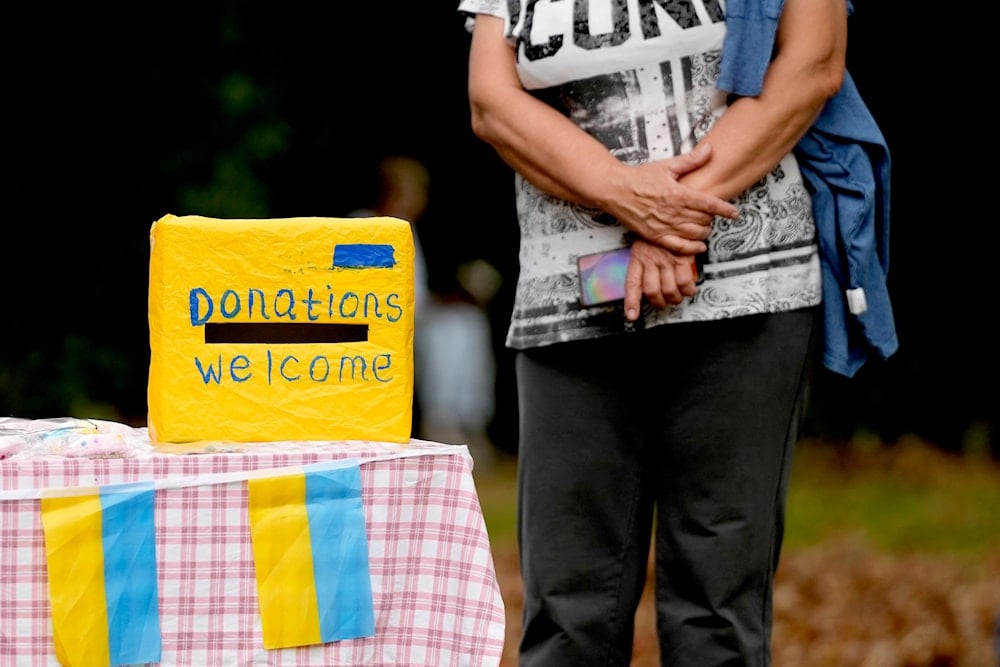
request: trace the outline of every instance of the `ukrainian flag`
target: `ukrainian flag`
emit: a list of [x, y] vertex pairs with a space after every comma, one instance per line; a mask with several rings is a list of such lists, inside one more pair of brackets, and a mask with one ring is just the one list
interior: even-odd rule
[[154, 488], [151, 482], [98, 487], [89, 493], [43, 497], [40, 502], [46, 553], [54, 640], [56, 657], [64, 667], [96, 667], [159, 662], [161, 657], [154, 516]]
[[306, 467], [294, 474], [248, 480], [248, 509], [264, 645], [266, 649], [311, 645], [374, 635], [374, 618], [360, 472], [358, 463], [333, 462]]

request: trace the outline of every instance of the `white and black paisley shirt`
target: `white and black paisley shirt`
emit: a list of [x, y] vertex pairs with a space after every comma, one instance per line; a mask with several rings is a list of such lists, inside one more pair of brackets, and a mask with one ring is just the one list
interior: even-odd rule
[[[671, 157], [690, 150], [726, 109], [726, 94], [715, 87], [725, 29], [723, 4], [717, 0], [460, 0], [459, 9], [473, 19], [478, 12], [503, 17], [508, 40], [516, 47], [518, 75], [526, 89], [557, 108], [602, 143], [619, 159], [630, 164]], [[617, 333], [664, 324], [780, 312], [820, 303], [820, 268], [810, 201], [794, 156], [789, 153], [773, 171], [734, 201], [741, 210], [737, 220], [716, 217], [701, 271], [704, 280], [697, 295], [662, 311], [646, 304], [640, 321], [630, 326], [625, 320], [621, 301], [587, 308], [581, 304], [576, 258], [629, 244], [627, 230], [608, 214], [553, 198], [515, 174], [517, 212], [520, 229], [519, 273], [513, 310], [506, 342], [508, 347], [522, 349]]]

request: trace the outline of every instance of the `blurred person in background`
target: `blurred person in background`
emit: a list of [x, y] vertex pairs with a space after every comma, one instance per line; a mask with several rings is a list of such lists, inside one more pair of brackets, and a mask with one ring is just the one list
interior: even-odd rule
[[477, 259], [460, 264], [449, 283], [432, 289], [426, 312], [416, 339], [416, 382], [421, 403], [421, 438], [443, 442], [468, 444], [476, 462], [476, 473], [487, 472], [494, 461], [496, 452], [487, 432], [495, 407], [496, 364], [493, 354], [492, 331], [486, 307], [499, 289], [500, 277], [496, 269], [485, 260]]
[[432, 281], [420, 234], [420, 226], [430, 203], [431, 181], [429, 170], [421, 160], [409, 155], [388, 155], [377, 164], [377, 192], [373, 206], [352, 210], [350, 217], [389, 216], [404, 219], [412, 224], [415, 249], [414, 274], [415, 302], [414, 348], [414, 437], [446, 443], [468, 445], [480, 472], [489, 467], [494, 451], [486, 432], [494, 410], [495, 365], [492, 348], [491, 330], [486, 308], [499, 286], [499, 273], [484, 260], [475, 260], [461, 264], [456, 271], [445, 271], [445, 280]]
[[406, 155], [390, 155], [381, 159], [377, 166], [377, 185], [373, 205], [355, 209], [348, 213], [348, 217], [388, 216], [410, 221], [415, 250], [414, 257], [414, 283], [416, 310], [414, 315], [419, 316], [428, 298], [428, 282], [426, 262], [416, 225], [426, 212], [429, 202], [430, 176], [426, 166], [417, 158]]
[[[399, 218], [410, 222], [414, 246], [414, 316], [415, 340], [422, 328], [420, 319], [427, 308], [429, 293], [426, 262], [416, 226], [427, 210], [429, 199], [430, 177], [426, 166], [417, 158], [407, 155], [388, 155], [380, 160], [376, 167], [376, 178], [373, 203], [350, 211], [348, 217], [386, 216]], [[414, 436], [418, 435], [422, 418], [421, 405], [415, 380], [412, 423], [411, 430]]]
[[[519, 427], [517, 498], [519, 551], [524, 597], [519, 656], [520, 666], [630, 665], [636, 611], [645, 583], [651, 537], [655, 535], [655, 603], [661, 665], [769, 666], [773, 583], [782, 541], [788, 477], [823, 332], [823, 288], [816, 210], [796, 148], [828, 107], [844, 83], [848, 8], [844, 0], [788, 0], [769, 3], [684, 0], [517, 4], [496, 0], [459, 0], [471, 36], [468, 89], [473, 129], [513, 170], [520, 234], [519, 275], [506, 344], [516, 350]], [[625, 249], [621, 271], [607, 273], [623, 292], [590, 301], [580, 256]], [[850, 107], [846, 126], [882, 138], [852, 86], [844, 86]], [[839, 172], [862, 181], [861, 161]]]

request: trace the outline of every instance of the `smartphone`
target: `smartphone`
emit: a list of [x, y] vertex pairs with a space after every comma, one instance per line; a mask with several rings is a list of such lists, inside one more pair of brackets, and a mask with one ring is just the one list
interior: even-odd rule
[[612, 302], [623, 299], [625, 294], [625, 278], [630, 256], [630, 248], [624, 247], [612, 250], [578, 256], [577, 263], [582, 304], [589, 306]]

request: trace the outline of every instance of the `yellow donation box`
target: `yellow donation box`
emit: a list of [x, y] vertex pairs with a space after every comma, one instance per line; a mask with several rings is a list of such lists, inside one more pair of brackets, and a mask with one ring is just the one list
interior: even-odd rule
[[411, 433], [413, 386], [414, 282], [414, 242], [409, 222], [395, 218], [297, 218], [242, 220], [167, 215], [153, 223], [150, 234], [149, 319], [151, 357], [148, 382], [148, 427], [152, 440], [166, 442], [217, 440], [252, 442], [284, 440], [374, 440], [408, 443]]

